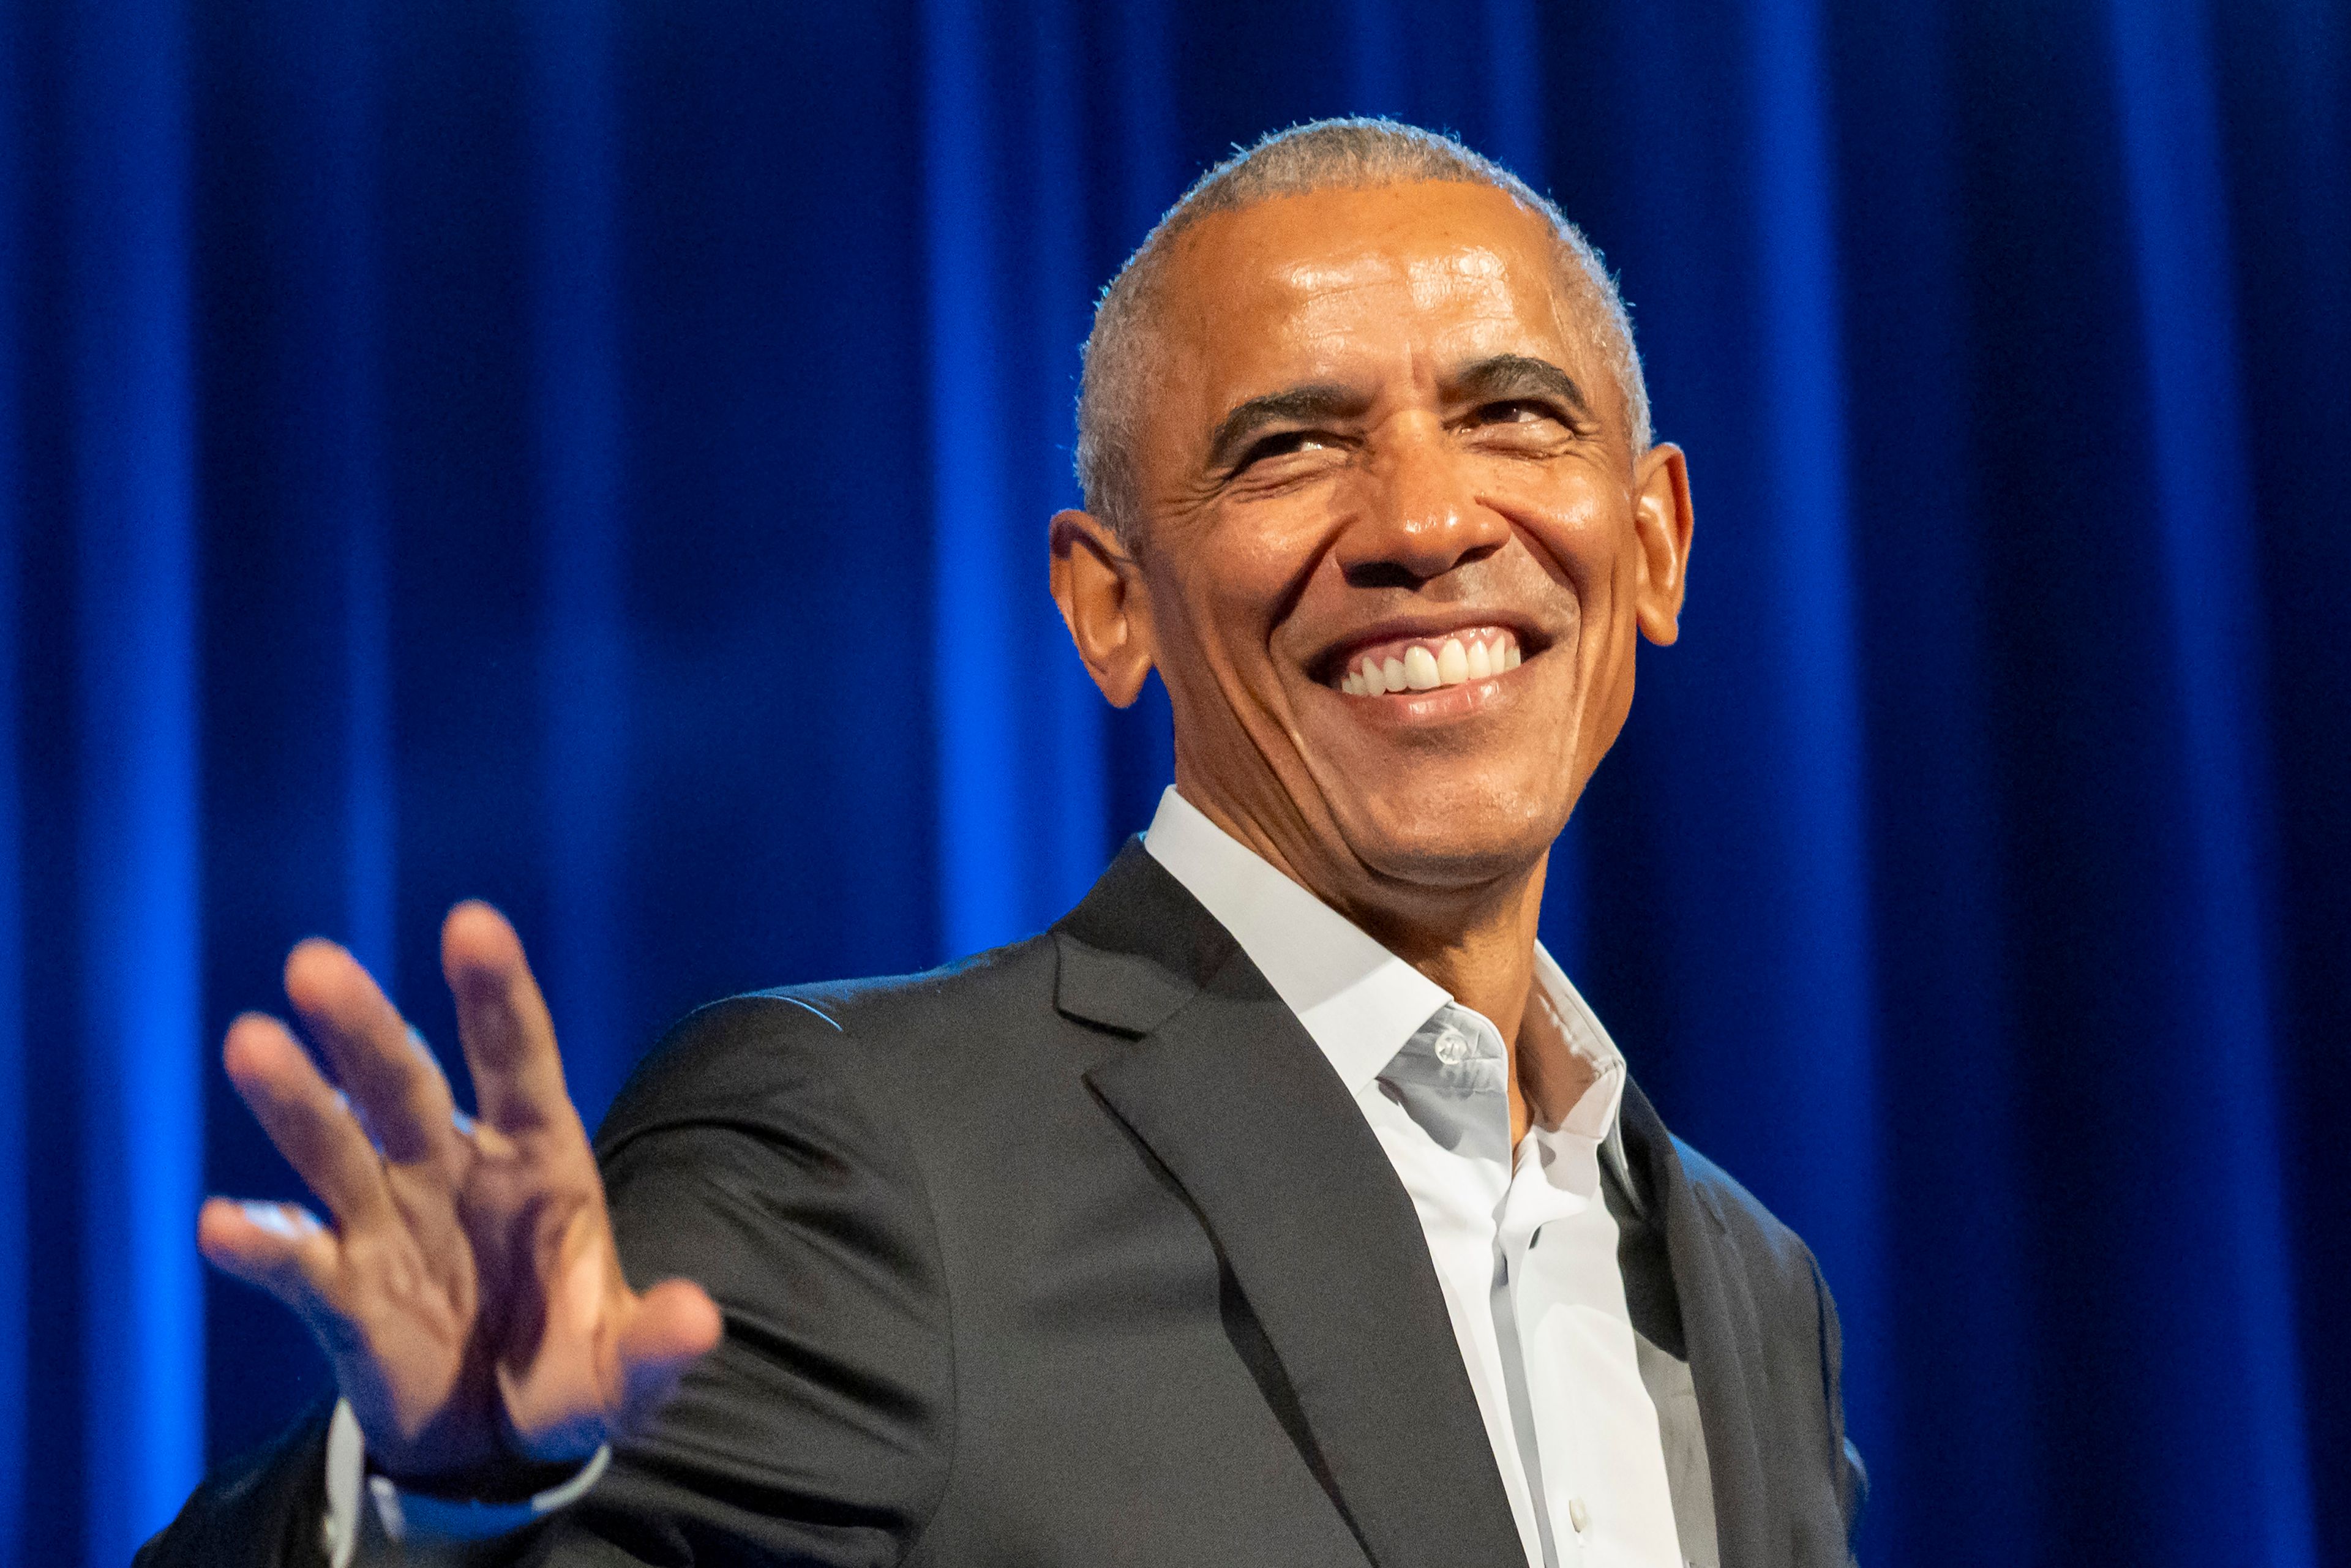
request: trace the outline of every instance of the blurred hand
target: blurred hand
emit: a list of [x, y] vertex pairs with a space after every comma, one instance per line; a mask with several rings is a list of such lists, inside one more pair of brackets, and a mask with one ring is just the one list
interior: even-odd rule
[[464, 903], [446, 918], [441, 946], [481, 1119], [465, 1120], [434, 1057], [349, 952], [322, 939], [297, 946], [285, 967], [287, 996], [345, 1091], [338, 1094], [284, 1023], [255, 1013], [237, 1019], [223, 1051], [228, 1075], [269, 1136], [332, 1215], [329, 1226], [297, 1207], [208, 1200], [199, 1218], [199, 1246], [211, 1263], [277, 1296], [309, 1323], [361, 1426], [371, 1464], [398, 1481], [475, 1492], [526, 1490], [534, 1467], [577, 1461], [648, 1416], [722, 1333], [718, 1310], [697, 1285], [674, 1279], [639, 1295], [624, 1281], [590, 1145], [567, 1093], [549, 1016], [511, 926], [487, 904]]

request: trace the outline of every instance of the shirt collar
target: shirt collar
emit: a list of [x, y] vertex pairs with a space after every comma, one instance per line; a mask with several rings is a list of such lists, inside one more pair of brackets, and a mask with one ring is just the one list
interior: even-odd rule
[[1228, 931], [1312, 1038], [1353, 1094], [1367, 1085], [1434, 1012], [1451, 999], [1443, 988], [1395, 956], [1208, 819], [1170, 786], [1164, 793], [1144, 841], [1146, 850]]
[[[1444, 988], [1388, 950], [1204, 815], [1172, 787], [1165, 789], [1144, 842], [1148, 852], [1225, 927], [1306, 1030], [1352, 1093], [1362, 1092], [1437, 1010], [1454, 1000]], [[1607, 1032], [1549, 953], [1538, 943], [1534, 956], [1536, 986], [1559, 1019], [1570, 1048], [1591, 1061], [1614, 1088], [1605, 1100], [1605, 1124], [1612, 1143], [1624, 1072], [1622, 1057]]]

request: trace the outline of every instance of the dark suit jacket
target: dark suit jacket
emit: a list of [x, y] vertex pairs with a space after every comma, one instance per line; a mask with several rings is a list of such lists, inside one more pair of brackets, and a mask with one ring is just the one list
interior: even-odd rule
[[[1522, 1563], [1520, 1542], [1414, 1209], [1364, 1119], [1311, 1039], [1228, 934], [1137, 844], [1130, 844], [1080, 907], [1047, 935], [930, 975], [734, 998], [690, 1016], [641, 1070], [604, 1124], [599, 1145], [623, 1260], [640, 1285], [674, 1274], [702, 1281], [726, 1312], [726, 1339], [583, 1504], [513, 1546], [524, 1561], [570, 1563], [1260, 1564], [1439, 1568]], [[1725, 1568], [1844, 1565], [1861, 1485], [1843, 1437], [1837, 1320], [1807, 1249], [1732, 1180], [1669, 1136], [1638, 1090], [1627, 1091], [1623, 1119], [1633, 1177], [1657, 1223], [1702, 1414]], [[263, 1459], [214, 1479], [143, 1559], [156, 1565], [315, 1559], [319, 1422]]]

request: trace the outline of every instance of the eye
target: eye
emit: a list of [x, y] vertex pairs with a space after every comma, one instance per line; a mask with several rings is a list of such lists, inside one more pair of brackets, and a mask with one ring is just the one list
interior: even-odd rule
[[1563, 425], [1571, 424], [1561, 412], [1538, 400], [1518, 399], [1489, 403], [1480, 407], [1476, 413], [1477, 423], [1491, 424], [1526, 424], [1545, 421]]
[[1302, 452], [1323, 449], [1332, 444], [1323, 433], [1309, 429], [1273, 433], [1259, 439], [1249, 447], [1235, 465], [1232, 472], [1238, 474], [1262, 461]]
[[1501, 399], [1477, 406], [1458, 428], [1460, 436], [1476, 448], [1504, 455], [1546, 457], [1558, 455], [1576, 441], [1593, 434], [1567, 410], [1543, 398]]

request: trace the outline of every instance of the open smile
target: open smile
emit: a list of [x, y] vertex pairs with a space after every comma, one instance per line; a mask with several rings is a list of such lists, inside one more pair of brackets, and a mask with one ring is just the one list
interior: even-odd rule
[[1349, 697], [1372, 698], [1394, 694], [1424, 693], [1490, 680], [1520, 667], [1526, 653], [1515, 630], [1497, 625], [1476, 625], [1429, 634], [1397, 637], [1357, 646], [1348, 651], [1324, 683]]

